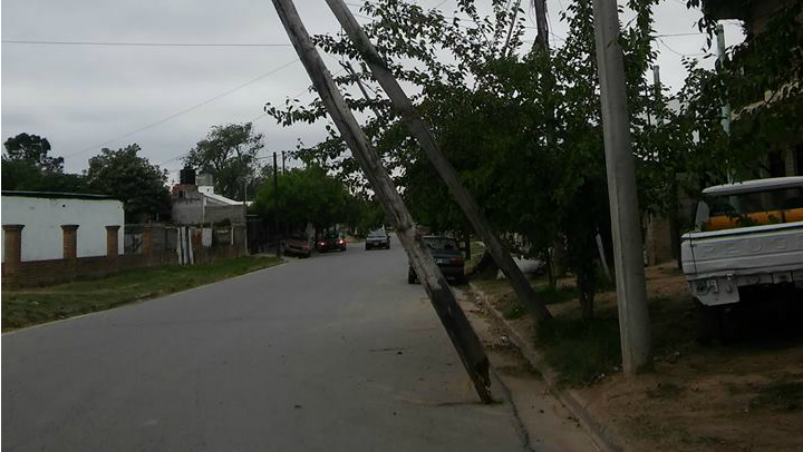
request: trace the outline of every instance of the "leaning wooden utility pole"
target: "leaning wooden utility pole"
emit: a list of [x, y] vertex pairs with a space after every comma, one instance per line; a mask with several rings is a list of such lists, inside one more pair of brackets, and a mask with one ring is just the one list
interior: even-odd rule
[[540, 44], [544, 50], [549, 51], [549, 37], [547, 13], [546, 0], [533, 0], [533, 5], [536, 12], [536, 18], [537, 32], [536, 43]]
[[385, 91], [395, 108], [406, 122], [409, 129], [446, 185], [477, 233], [481, 237], [493, 259], [510, 281], [513, 288], [520, 299], [538, 322], [550, 319], [551, 315], [545, 304], [538, 300], [530, 284], [493, 231], [486, 217], [474, 199], [462, 183], [455, 169], [443, 154], [433, 134], [388, 68], [385, 62], [378, 53], [348, 8], [342, 0], [326, 0], [330, 8], [381, 86]]
[[624, 374], [632, 375], [650, 366], [651, 362], [649, 318], [645, 282], [642, 239], [634, 164], [631, 145], [630, 125], [626, 93], [623, 53], [618, 41], [620, 28], [616, 0], [594, 0], [595, 35], [598, 67], [601, 90], [602, 116], [612, 230], [615, 271], [623, 365]]
[[291, 0], [272, 0], [285, 29], [328, 113], [357, 160], [390, 219], [419, 279], [426, 290], [437, 313], [460, 357], [482, 401], [486, 403], [494, 402], [490, 392], [489, 363], [479, 340], [457, 302], [455, 296], [423, 242], [416, 237], [413, 219], [384, 167], [377, 153], [360, 127], [319, 55]]

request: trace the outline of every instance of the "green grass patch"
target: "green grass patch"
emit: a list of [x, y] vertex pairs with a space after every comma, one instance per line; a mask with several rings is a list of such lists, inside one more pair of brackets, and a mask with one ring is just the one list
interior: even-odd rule
[[168, 266], [149, 269], [135, 270], [100, 279], [88, 279], [62, 284], [36, 288], [2, 289], [2, 330], [6, 331], [111, 308], [135, 301], [156, 297], [241, 275], [278, 264], [280, 260], [274, 257], [243, 256], [238, 258], [207, 264], [191, 266]]
[[570, 316], [555, 316], [551, 321], [539, 328], [536, 343], [543, 351], [547, 363], [561, 375], [561, 382], [570, 386], [586, 386], [591, 384], [604, 374], [611, 374], [621, 361], [620, 341], [617, 318], [613, 315], [601, 316], [589, 322]]
[[575, 286], [559, 286], [553, 287], [546, 285], [534, 287], [534, 290], [538, 299], [543, 301], [546, 305], [560, 303], [579, 298], [579, 293]]
[[[534, 287], [534, 291], [537, 299], [548, 305], [565, 302], [571, 300], [576, 299], [578, 295], [576, 288], [572, 286], [556, 287], [554, 288], [547, 285]], [[504, 297], [502, 301], [501, 311], [504, 317], [508, 319], [517, 319], [524, 316], [527, 312], [526, 307], [522, 304], [518, 298], [511, 294]]]
[[484, 278], [472, 279], [472, 281], [485, 295], [490, 296], [502, 295], [513, 291], [506, 279], [498, 280], [495, 278], [488, 279]]
[[517, 319], [523, 317], [527, 312], [525, 307], [518, 299], [511, 295], [506, 297], [502, 301], [501, 312], [506, 319]]

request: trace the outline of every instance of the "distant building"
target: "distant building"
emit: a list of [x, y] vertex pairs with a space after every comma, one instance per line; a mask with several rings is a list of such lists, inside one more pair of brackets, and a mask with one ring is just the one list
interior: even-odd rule
[[703, 0], [703, 10], [707, 17], [718, 20], [742, 20], [745, 24], [745, 30], [748, 36], [754, 36], [764, 32], [771, 17], [783, 7], [793, 4], [795, 0], [743, 0], [739, 1], [729, 0]]
[[[55, 259], [61, 259], [64, 252], [63, 232], [65, 227], [72, 229], [77, 236], [77, 257], [102, 256], [107, 255], [107, 226], [124, 226], [123, 202], [111, 197], [101, 195], [41, 192], [2, 191], [3, 258], [5, 262], [5, 248], [7, 229], [11, 229], [15, 226], [21, 226], [21, 262]], [[122, 227], [118, 233], [119, 254], [123, 253]]]
[[195, 171], [190, 168], [184, 168], [180, 174], [180, 183], [174, 186], [172, 192], [172, 220], [175, 225], [196, 225], [217, 223], [228, 220], [234, 225], [245, 225], [245, 213], [242, 201], [237, 201], [215, 193], [212, 175], [199, 175], [196, 180]]
[[[703, 0], [703, 11], [708, 18], [719, 20], [742, 20], [748, 40], [767, 31], [768, 25], [773, 16], [787, 6], [793, 5], [796, 0]], [[799, 136], [779, 148], [772, 150], [763, 165], [766, 169], [763, 175], [768, 177], [798, 176], [803, 174], [803, 136]], [[746, 105], [734, 106], [735, 119], [737, 122], [740, 111], [745, 111], [767, 103], [773, 98], [775, 93], [767, 91], [761, 99], [758, 95], [755, 101]], [[797, 18], [803, 27], [803, 15]], [[800, 43], [789, 43], [799, 47]], [[801, 83], [794, 80], [789, 83]]]

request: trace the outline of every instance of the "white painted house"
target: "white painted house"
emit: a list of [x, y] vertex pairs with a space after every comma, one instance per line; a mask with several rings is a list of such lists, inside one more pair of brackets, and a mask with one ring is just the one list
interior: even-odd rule
[[[123, 231], [124, 221], [123, 202], [104, 195], [32, 192], [2, 191], [2, 225], [24, 225], [21, 234], [21, 262], [63, 258], [63, 240], [62, 225], [79, 225], [77, 232], [77, 257], [96, 256], [106, 256], [107, 237], [106, 226], [121, 225], [118, 234], [119, 253], [123, 255], [124, 249]], [[5, 231], [1, 242], [5, 245]], [[6, 253], [3, 249], [3, 261]]]

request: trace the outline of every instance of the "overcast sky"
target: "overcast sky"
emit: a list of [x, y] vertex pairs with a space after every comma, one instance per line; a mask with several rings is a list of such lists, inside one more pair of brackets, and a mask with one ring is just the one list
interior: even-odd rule
[[[269, 0], [116, 0], [2, 0], [2, 139], [24, 132], [46, 136], [53, 147], [53, 154], [65, 157], [67, 171], [80, 172], [101, 147], [119, 148], [136, 141], [143, 149], [142, 155], [172, 171], [181, 167], [179, 159], [215, 125], [255, 120], [255, 128], [266, 136], [263, 154], [294, 148], [298, 139], [311, 144], [324, 137], [323, 124], [282, 128], [262, 115], [265, 101], [280, 102], [305, 91], [309, 82]], [[658, 43], [662, 81], [674, 89], [680, 88], [684, 77], [680, 54], [699, 55], [705, 43], [705, 35], [685, 35], [695, 31], [700, 12], [687, 10], [683, 0], [664, 0], [656, 15], [656, 32], [663, 36]], [[7, 40], [175, 43], [276, 44], [270, 47], [181, 47], [77, 46], [14, 44]], [[339, 29], [323, 0], [295, 1], [311, 33], [331, 32]], [[559, 22], [559, 12], [570, 0], [547, 0], [555, 47], [566, 34], [566, 25]], [[738, 44], [743, 38], [738, 22], [725, 23], [727, 45]], [[455, 0], [418, 0], [425, 9], [437, 6], [450, 14]], [[333, 71], [339, 69], [327, 59]]]

